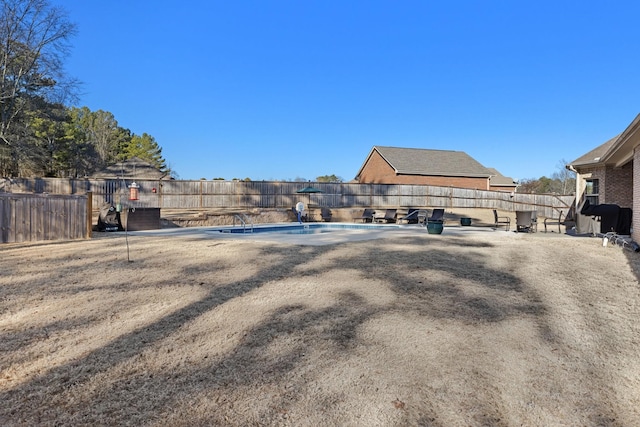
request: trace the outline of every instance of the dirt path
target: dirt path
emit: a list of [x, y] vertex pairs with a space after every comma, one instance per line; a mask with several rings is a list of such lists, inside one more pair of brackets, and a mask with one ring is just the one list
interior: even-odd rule
[[127, 262], [123, 237], [56, 244], [0, 247], [0, 425], [193, 425], [516, 426], [628, 426], [640, 424], [640, 289], [637, 275], [639, 254], [600, 245], [597, 239], [498, 232], [450, 238], [427, 234], [325, 246], [288, 246], [261, 242], [207, 239], [199, 237], [130, 237], [132, 262]]

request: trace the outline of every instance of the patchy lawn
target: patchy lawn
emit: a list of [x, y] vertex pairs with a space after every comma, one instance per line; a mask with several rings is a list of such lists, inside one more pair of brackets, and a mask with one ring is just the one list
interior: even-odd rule
[[637, 275], [639, 254], [601, 245], [597, 239], [495, 232], [465, 237], [425, 234], [324, 246], [300, 246], [198, 237], [129, 237], [132, 262], [128, 262], [124, 237], [117, 236], [78, 242], [0, 246], [0, 425], [15, 425], [272, 425], [451, 426], [580, 425], [621, 426], [640, 425], [640, 289]]

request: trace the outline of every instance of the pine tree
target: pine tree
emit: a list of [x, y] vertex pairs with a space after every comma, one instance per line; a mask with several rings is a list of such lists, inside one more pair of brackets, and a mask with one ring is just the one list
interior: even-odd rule
[[153, 137], [146, 133], [144, 133], [140, 136], [134, 134], [124, 150], [126, 158], [137, 157], [150, 163], [163, 172], [170, 172], [162, 155], [162, 150]]

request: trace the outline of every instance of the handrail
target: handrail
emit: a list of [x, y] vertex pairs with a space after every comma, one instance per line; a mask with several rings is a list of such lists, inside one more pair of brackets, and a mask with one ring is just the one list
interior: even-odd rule
[[247, 222], [249, 223], [251, 227], [249, 232], [253, 233], [254, 224], [253, 223], [244, 213], [239, 213], [241, 214], [234, 214], [233, 223], [233, 227], [237, 226], [236, 225], [236, 219], [238, 219], [241, 223], [243, 227], [243, 232], [246, 233], [247, 231]]

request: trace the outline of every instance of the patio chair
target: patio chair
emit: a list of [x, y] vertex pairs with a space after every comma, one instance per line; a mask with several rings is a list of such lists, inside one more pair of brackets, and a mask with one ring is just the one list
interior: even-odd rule
[[537, 213], [534, 211], [516, 211], [516, 222], [517, 232], [537, 232]]
[[444, 222], [444, 217], [445, 209], [439, 208], [435, 208], [437, 209], [434, 209], [432, 214], [431, 216], [427, 218], [427, 222]]
[[322, 221], [329, 222], [330, 222], [332, 217], [332, 213], [330, 209], [326, 207], [321, 207], [321, 217]]
[[416, 223], [418, 222], [418, 214], [419, 210], [416, 208], [411, 207], [407, 209], [407, 214], [398, 218], [397, 219], [397, 223], [399, 223], [406, 222], [407, 224]]
[[544, 222], [544, 230], [546, 234], [547, 232], [547, 226], [550, 225], [556, 225], [557, 223], [558, 229], [558, 233], [561, 233], [561, 227], [564, 223], [563, 218], [563, 212], [561, 209], [557, 218], [549, 218], [545, 217]]
[[494, 228], [497, 229], [502, 225], [506, 226], [505, 227], [505, 231], [509, 231], [510, 227], [510, 217], [504, 216], [499, 216], [497, 210], [493, 209], [494, 217], [494, 222], [495, 220]]
[[375, 223], [376, 222], [396, 223], [396, 217], [397, 209], [386, 209], [384, 215], [377, 216], [379, 215], [374, 216]]
[[364, 222], [373, 222], [374, 215], [376, 210], [367, 208], [362, 212], [360, 216], [357, 216], [353, 218], [354, 221], [361, 220]]

